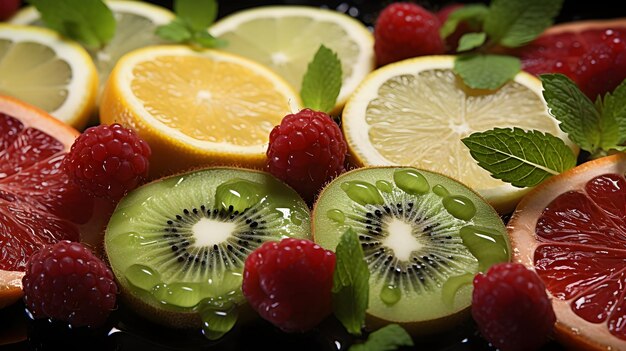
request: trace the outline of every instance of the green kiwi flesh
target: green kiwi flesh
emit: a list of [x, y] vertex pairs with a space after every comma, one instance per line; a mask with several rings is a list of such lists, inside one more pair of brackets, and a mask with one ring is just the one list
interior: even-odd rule
[[471, 303], [472, 281], [475, 274], [498, 262], [509, 261], [510, 248], [504, 224], [495, 210], [476, 193], [462, 184], [444, 175], [408, 167], [372, 167], [353, 170], [338, 177], [325, 187], [314, 206], [312, 219], [314, 241], [326, 249], [335, 249], [341, 235], [351, 228], [357, 232], [370, 272], [368, 318], [377, 324], [393, 322], [402, 324], [417, 335], [439, 331], [463, 319]]
[[104, 239], [105, 252], [115, 275], [121, 287], [122, 295], [137, 312], [158, 323], [174, 327], [202, 327], [206, 336], [211, 339], [219, 338], [232, 327], [237, 319], [238, 306], [245, 302], [241, 289], [243, 267], [247, 255], [266, 241], [279, 240], [285, 237], [310, 238], [310, 216], [308, 207], [295, 191], [267, 173], [235, 168], [211, 168], [168, 177], [143, 186], [131, 192], [120, 201], [108, 224]]

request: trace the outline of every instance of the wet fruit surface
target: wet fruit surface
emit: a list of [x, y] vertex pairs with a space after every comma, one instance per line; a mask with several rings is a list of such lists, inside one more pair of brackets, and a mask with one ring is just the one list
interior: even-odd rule
[[[198, 332], [183, 332], [161, 327], [146, 321], [133, 313], [123, 304], [115, 311], [106, 327], [96, 330], [69, 330], [61, 326], [42, 321], [24, 323], [24, 305], [19, 303], [13, 306], [0, 311], [0, 321], [17, 321], [7, 328], [0, 329], [0, 345], [14, 334], [25, 337], [28, 332], [28, 340], [17, 344], [16, 349], [57, 349], [64, 346], [72, 349], [88, 347], [98, 350], [149, 348], [155, 350], [214, 348], [224, 350], [254, 349], [291, 350], [295, 348], [302, 350], [343, 350], [347, 349], [354, 340], [344, 332], [340, 324], [331, 317], [312, 332], [302, 335], [286, 335], [266, 322], [260, 321], [236, 326], [234, 331], [216, 343], [210, 343]], [[373, 25], [377, 11], [391, 1], [376, 2], [367, 0], [335, 1], [301, 1], [297, 0], [269, 1], [242, 0], [234, 2], [224, 1], [220, 3], [220, 16], [240, 9], [263, 4], [297, 4], [308, 3], [337, 9], [361, 20], [369, 26]], [[473, 325], [470, 323], [445, 335], [419, 341], [416, 345], [419, 349], [438, 350], [495, 350], [477, 334]], [[593, 2], [593, 8], [588, 4], [566, 0], [560, 21], [585, 18], [615, 17], [614, 4], [607, 1]], [[543, 350], [565, 350], [554, 342], [546, 346]], [[171, 8], [172, 1], [151, 1]], [[435, 10], [446, 3], [433, 1]], [[616, 280], [607, 279], [606, 283], [617, 283]], [[7, 195], [0, 190], [0, 198]], [[50, 166], [51, 172], [56, 168]], [[624, 251], [612, 250], [619, 253]]]
[[539, 218], [535, 231], [541, 243], [535, 252], [534, 261], [536, 270], [546, 284], [548, 289], [556, 298], [570, 301], [570, 307], [575, 314], [591, 323], [605, 323], [610, 333], [622, 340], [626, 340], [626, 303], [625, 299], [626, 287], [626, 181], [623, 176], [615, 174], [607, 174], [593, 178], [587, 182], [583, 191], [569, 191], [554, 199]]
[[44, 244], [55, 242], [62, 239], [78, 240], [79, 232], [76, 225], [86, 221], [91, 215], [93, 204], [91, 199], [81, 193], [78, 188], [70, 183], [68, 177], [60, 168], [65, 152], [65, 147], [59, 140], [37, 129], [28, 127], [14, 117], [0, 113], [0, 229], [0, 258], [0, 270], [23, 270], [26, 257]]

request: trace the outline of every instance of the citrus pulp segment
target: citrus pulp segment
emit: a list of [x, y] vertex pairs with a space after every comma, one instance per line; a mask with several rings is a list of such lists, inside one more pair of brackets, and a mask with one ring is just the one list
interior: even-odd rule
[[343, 234], [350, 229], [357, 233], [370, 273], [368, 314], [370, 318], [367, 327], [372, 328], [389, 323], [399, 323], [415, 334], [441, 331], [466, 318], [472, 297], [472, 280], [477, 272], [483, 272], [493, 264], [509, 261], [509, 246], [504, 225], [496, 211], [475, 192], [447, 176], [411, 167], [368, 167], [353, 170], [337, 177], [323, 190], [314, 206], [312, 224], [314, 241], [326, 249], [334, 250]]
[[75, 42], [64, 39], [55, 32], [44, 28], [4, 24], [0, 24], [0, 94], [12, 96], [44, 110], [60, 120], [78, 129], [83, 128], [91, 115], [95, 110], [95, 102], [97, 94], [98, 76], [93, 61], [85, 50]]
[[626, 350], [626, 178], [626, 154], [616, 154], [588, 162], [552, 178], [534, 189], [521, 200], [508, 225], [508, 230], [514, 255], [513, 259], [535, 270], [544, 282], [551, 297], [557, 318], [557, 339], [566, 345], [578, 348], [601, 350]]
[[135, 129], [149, 144], [153, 151], [150, 168], [152, 175], [163, 175], [201, 165], [214, 164], [247, 166], [253, 168], [262, 168], [265, 162], [265, 153], [271, 129], [287, 114], [299, 109], [300, 101], [298, 96], [288, 84], [274, 72], [256, 62], [234, 55], [214, 50], [196, 50], [183, 46], [155, 46], [134, 51], [121, 58], [113, 71], [103, 94], [100, 110], [100, 122], [109, 124], [117, 122]]
[[514, 126], [528, 130], [532, 129], [550, 133], [559, 137], [570, 144], [565, 134], [560, 131], [557, 121], [549, 115], [546, 104], [542, 96], [542, 87], [540, 81], [527, 73], [519, 73], [513, 81], [494, 91], [469, 89], [452, 71], [454, 60], [453, 56], [427, 56], [407, 60], [380, 68], [369, 75], [361, 84], [347, 102], [342, 115], [342, 126], [350, 151], [357, 165], [399, 165], [420, 167], [445, 174], [458, 180], [477, 191], [500, 212], [505, 213], [511, 211], [526, 189], [521, 189], [494, 178], [475, 161], [461, 139], [475, 132], [487, 131], [497, 127], [505, 128]]
[[343, 81], [334, 112], [338, 113], [348, 97], [367, 74], [374, 69], [373, 36], [361, 22], [345, 14], [330, 10], [304, 6], [267, 6], [240, 11], [217, 21], [210, 29], [211, 34], [227, 41], [228, 45], [223, 50], [244, 56], [259, 62], [273, 69], [289, 82], [298, 92], [308, 65], [321, 44], [325, 45], [337, 54], [342, 64]]
[[29, 106], [18, 100], [0, 95], [0, 229], [0, 274], [0, 305], [8, 304], [21, 296], [21, 279], [27, 260], [32, 253], [44, 245], [63, 239], [76, 240], [91, 238], [93, 243], [98, 241], [98, 227], [89, 227], [94, 221], [94, 201], [85, 195], [71, 182], [61, 166], [64, 157], [78, 133], [75, 129], [52, 117], [42, 110]]
[[[104, 47], [96, 49], [87, 49], [95, 63], [100, 80], [100, 92], [102, 89], [110, 73], [118, 59], [126, 53], [138, 48], [165, 43], [166, 42], [155, 34], [157, 26], [168, 24], [176, 16], [166, 8], [148, 3], [139, 1], [110, 0], [105, 3], [112, 11], [116, 21], [115, 35]], [[9, 22], [16, 24], [43, 26], [39, 13], [32, 5], [20, 10]]]

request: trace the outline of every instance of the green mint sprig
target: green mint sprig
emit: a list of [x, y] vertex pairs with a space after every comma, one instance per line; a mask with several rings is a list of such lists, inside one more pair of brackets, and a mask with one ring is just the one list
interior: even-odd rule
[[604, 97], [598, 96], [595, 104], [583, 93], [579, 89], [573, 81], [564, 75], [560, 74], [545, 74], [540, 76], [544, 89], [543, 94], [552, 115], [561, 122], [560, 128], [567, 133], [570, 139], [582, 149], [589, 152], [592, 159], [603, 156], [612, 150], [623, 150], [626, 139], [626, 81], [621, 83], [612, 93], [607, 93]]
[[329, 113], [334, 107], [342, 85], [342, 69], [341, 62], [336, 53], [322, 44], [309, 64], [303, 79], [300, 93], [304, 106], [314, 110]]
[[336, 255], [336, 264], [333, 279], [333, 285], [332, 289], [333, 299], [333, 313], [351, 335], [361, 335], [361, 330], [365, 322], [365, 313], [368, 307], [369, 297], [369, 278], [370, 274], [368, 266], [364, 258], [364, 254], [356, 233], [353, 229], [349, 228], [341, 237], [335, 251]]
[[42, 20], [46, 26], [69, 38], [77, 41], [89, 48], [95, 49], [100, 48], [107, 44], [114, 36], [116, 28], [116, 21], [112, 12], [104, 3], [102, 0], [28, 0], [28, 2], [36, 8], [40, 14]]
[[[458, 56], [454, 69], [469, 87], [477, 89], [495, 89], [514, 78], [521, 68], [521, 63], [518, 58], [510, 57], [506, 60], [501, 57], [493, 58], [493, 49], [497, 47], [512, 48], [524, 45], [532, 41], [553, 23], [562, 6], [563, 0], [530, 0], [526, 1], [512, 0], [492, 0], [489, 7], [482, 5], [467, 5], [452, 12], [440, 30], [440, 34], [444, 39], [455, 31], [459, 23], [465, 22], [478, 29], [474, 32], [464, 34], [459, 40], [457, 52], [466, 53]], [[485, 66], [489, 62], [493, 65]]]
[[390, 324], [371, 333], [368, 338], [364, 343], [352, 345], [349, 349], [349, 351], [391, 351], [404, 346], [414, 346], [413, 342], [409, 334], [400, 326], [396, 324]]
[[215, 20], [218, 14], [218, 4], [216, 0], [174, 0], [174, 11], [177, 17], [168, 24], [157, 27], [156, 34], [162, 38], [169, 41], [194, 45], [201, 47], [208, 48], [221, 47], [226, 45], [225, 41], [214, 37], [209, 33], [207, 29]]
[[[613, 92], [597, 97], [595, 104], [583, 93], [571, 79], [561, 74], [545, 74], [540, 76], [544, 88], [543, 95], [546, 101], [551, 115], [560, 122], [559, 126], [562, 131], [568, 134], [569, 139], [593, 158], [601, 157], [616, 151], [626, 151], [626, 89], [626, 79]], [[576, 166], [577, 159], [569, 147], [560, 139], [550, 134], [537, 131], [524, 131], [518, 128], [508, 129], [496, 128], [488, 131], [475, 133], [462, 140], [480, 166], [490, 172], [493, 177], [520, 187], [528, 187], [537, 185], [546, 179]]]
[[478, 161], [478, 165], [490, 172], [493, 177], [508, 182], [517, 187], [533, 187], [551, 176], [558, 174], [576, 165], [576, 157], [570, 148], [559, 138], [549, 134], [536, 131], [527, 131], [517, 128], [497, 128], [485, 132], [475, 133], [461, 140], [468, 147], [473, 158]]

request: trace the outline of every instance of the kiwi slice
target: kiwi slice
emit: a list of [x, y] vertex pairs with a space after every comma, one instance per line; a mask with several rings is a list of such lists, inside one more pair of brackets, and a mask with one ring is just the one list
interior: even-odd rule
[[496, 262], [509, 261], [510, 249], [505, 227], [497, 212], [475, 192], [455, 180], [440, 174], [408, 167], [374, 167], [353, 170], [336, 178], [321, 193], [313, 209], [313, 234], [315, 242], [328, 249], [335, 249], [341, 235], [351, 228], [357, 233], [371, 274], [369, 284], [368, 327], [376, 328], [389, 322], [400, 323], [416, 335], [439, 331], [465, 319], [471, 303], [472, 281], [475, 274], [486, 269]]
[[134, 190], [121, 200], [108, 223], [104, 239], [106, 255], [121, 288], [122, 296], [136, 312], [159, 324], [181, 328], [202, 328], [207, 338], [216, 339], [231, 329], [237, 319], [238, 309], [245, 301], [241, 291], [242, 273], [246, 256], [264, 242], [289, 237], [310, 238], [310, 217], [308, 207], [296, 192], [269, 174], [262, 172], [230, 168], [212, 168], [169, 177], [151, 183]]

